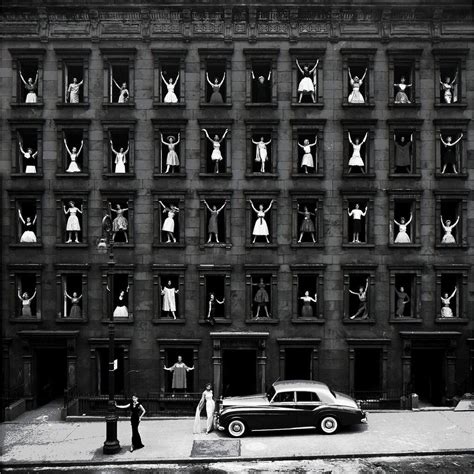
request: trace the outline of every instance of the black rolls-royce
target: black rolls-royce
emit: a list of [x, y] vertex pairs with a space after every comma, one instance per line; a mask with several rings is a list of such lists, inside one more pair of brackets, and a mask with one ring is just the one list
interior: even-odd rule
[[232, 437], [241, 437], [249, 431], [268, 430], [277, 430], [314, 427], [326, 434], [334, 434], [340, 426], [362, 423], [367, 423], [366, 413], [360, 409], [355, 400], [348, 396], [341, 393], [332, 391], [325, 383], [307, 380], [276, 381], [268, 394], [260, 394], [248, 396], [223, 398], [220, 404], [216, 420], [217, 428], [225, 431]]

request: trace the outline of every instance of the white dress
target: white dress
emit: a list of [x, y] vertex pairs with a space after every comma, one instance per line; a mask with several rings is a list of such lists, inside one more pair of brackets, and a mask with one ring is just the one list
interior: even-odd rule
[[162, 227], [162, 231], [173, 233], [174, 233], [175, 225], [174, 219], [175, 213], [174, 211], [168, 211], [168, 215], [164, 222]]
[[66, 226], [66, 231], [69, 232], [77, 232], [81, 230], [79, 220], [77, 216], [77, 208], [70, 208], [68, 209], [69, 215]]
[[219, 161], [223, 160], [223, 158], [220, 149], [220, 143], [216, 141], [213, 141], [213, 146], [214, 148], [211, 155], [211, 160], [215, 161]]
[[166, 96], [165, 94], [164, 102], [167, 103], [177, 103], [178, 101], [178, 99], [175, 93], [174, 92], [174, 84], [171, 84], [167, 83], [166, 85], [168, 90]]
[[314, 162], [313, 157], [311, 153], [311, 146], [307, 145], [303, 147], [304, 153], [302, 160], [301, 166], [314, 167]]
[[119, 301], [113, 313], [113, 317], [128, 317], [128, 309], [126, 305], [125, 304], [125, 300], [124, 298], [119, 296]]
[[164, 287], [163, 290], [163, 303], [162, 310], [166, 312], [171, 311], [173, 312], [176, 311], [176, 305], [175, 292], [176, 292], [175, 288]]
[[122, 153], [118, 152], [120, 153], [116, 153], [115, 164], [115, 173], [126, 173], [125, 165], [126, 159], [126, 154]]
[[123, 103], [128, 102], [129, 98], [129, 94], [128, 89], [124, 88], [126, 89], [121, 89], [120, 94], [118, 99], [118, 103]]
[[200, 401], [196, 410], [194, 425], [193, 429], [193, 433], [197, 434], [201, 433], [201, 424], [200, 415], [205, 402], [206, 408], [207, 419], [206, 422], [206, 431], [210, 432], [213, 428], [213, 423], [215, 407], [215, 403], [213, 397], [213, 392], [210, 390], [205, 390]]
[[298, 87], [298, 92], [302, 93], [307, 92], [314, 92], [315, 88], [313, 81], [310, 76], [309, 72], [304, 72], [303, 75], [304, 76], [300, 81]]
[[353, 144], [353, 153], [349, 161], [348, 165], [351, 166], [357, 166], [364, 167], [364, 163], [361, 157], [360, 152], [362, 144], [360, 143], [358, 144]]
[[71, 83], [68, 88], [69, 96], [69, 102], [72, 103], [79, 103], [79, 94], [80, 84], [77, 84]]
[[25, 243], [36, 243], [37, 239], [35, 234], [32, 229], [33, 229], [33, 224], [31, 224], [25, 223], [25, 229], [20, 238], [20, 242]]
[[75, 153], [71, 153], [70, 156], [70, 163], [66, 171], [67, 172], [73, 173], [74, 172], [82, 172], [77, 164], [76, 160], [78, 156], [79, 155]]
[[175, 150], [175, 144], [169, 144], [167, 145], [169, 150], [167, 155], [166, 164], [172, 166], [179, 166], [179, 159], [177, 154]]
[[[27, 164], [25, 169], [25, 173], [30, 174], [35, 174], [36, 172], [36, 168], [35, 164], [30, 165], [32, 164]], [[25, 152], [24, 155], [25, 160], [32, 160], [32, 161], [34, 164], [34, 159], [31, 153]]]
[[442, 238], [442, 243], [445, 244], [454, 244], [457, 242], [452, 234], [452, 227], [447, 227], [446, 225], [445, 229], [445, 233], [443, 237]]
[[266, 162], [268, 157], [266, 145], [262, 142], [258, 142], [256, 146], [256, 156], [255, 160], [258, 162]]
[[409, 243], [412, 241], [411, 240], [407, 232], [407, 225], [405, 224], [400, 224], [399, 227], [399, 231], [396, 237], [394, 242], [397, 243]]
[[268, 226], [265, 219], [265, 212], [261, 211], [257, 211], [257, 219], [254, 225], [253, 231], [253, 235], [256, 236], [268, 236], [269, 234]]
[[360, 87], [362, 84], [362, 80], [358, 81], [360, 82], [355, 82], [351, 79], [351, 85], [353, 89], [348, 98], [348, 102], [351, 103], [365, 103], [364, 98], [360, 92]]
[[442, 297], [441, 298], [442, 303], [446, 306], [442, 306], [441, 311], [441, 317], [444, 318], [449, 318], [454, 317], [452, 310], [449, 305], [450, 303], [450, 298], [446, 299]]

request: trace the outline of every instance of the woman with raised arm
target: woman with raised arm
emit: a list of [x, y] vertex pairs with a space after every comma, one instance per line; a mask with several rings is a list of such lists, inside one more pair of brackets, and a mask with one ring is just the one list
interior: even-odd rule
[[176, 320], [176, 295], [180, 292], [173, 285], [171, 280], [168, 280], [167, 284], [161, 288], [161, 295], [163, 296], [162, 303], [162, 311], [167, 313], [171, 313], [172, 317]]
[[406, 292], [403, 286], [401, 286], [399, 291], [395, 287], [395, 291], [397, 298], [396, 316], [399, 317], [404, 317], [404, 313], [406, 304], [410, 301], [410, 298]]
[[[129, 314], [127, 304], [129, 290], [129, 286], [128, 284], [126, 290], [121, 290], [117, 298], [115, 308], [113, 312], [113, 318], [128, 318]], [[108, 285], [106, 289], [110, 292]]]
[[215, 134], [214, 139], [211, 139], [206, 129], [201, 129], [205, 134], [207, 138], [213, 145], [213, 150], [211, 156], [211, 161], [214, 162], [214, 172], [219, 174], [219, 162], [223, 160], [222, 154], [220, 150], [220, 145], [225, 138], [229, 130], [226, 128], [224, 133], [219, 140], [219, 135]]
[[266, 287], [271, 285], [264, 283], [264, 278], [260, 278], [259, 283], [251, 283], [251, 286], [257, 286], [258, 288], [257, 292], [256, 292], [254, 297], [254, 301], [257, 305], [257, 311], [254, 319], [259, 319], [260, 309], [263, 307], [267, 318], [270, 318], [270, 314], [269, 314], [267, 306], [270, 300], [269, 295], [266, 289]]
[[305, 206], [303, 211], [300, 211], [299, 204], [297, 206], [297, 213], [304, 216], [300, 228], [300, 235], [297, 243], [301, 243], [304, 233], [310, 233], [314, 244], [316, 242], [315, 235], [315, 226], [311, 218], [316, 216], [317, 208], [315, 208], [315, 212], [313, 213], [309, 211], [307, 206]]
[[177, 213], [179, 213], [179, 208], [173, 205], [167, 206], [161, 201], [159, 202], [163, 209], [163, 213], [167, 213], [167, 216], [163, 223], [162, 227], [162, 231], [167, 234], [167, 239], [166, 243], [172, 243], [170, 242], [176, 243], [177, 241], [174, 235], [175, 229], [175, 225], [174, 218]]
[[112, 222], [112, 241], [116, 242], [115, 241], [116, 234], [119, 232], [123, 232], [126, 244], [128, 241], [128, 236], [127, 232], [128, 226], [128, 221], [124, 214], [128, 211], [128, 208], [122, 209], [120, 205], [116, 203], [116, 209], [112, 208], [110, 202], [109, 204], [110, 212], [114, 212], [116, 215]]
[[[312, 155], [311, 150], [312, 146], [317, 146], [318, 139], [316, 135], [314, 143], [309, 143], [309, 139], [304, 139], [303, 144], [297, 143], [298, 146], [303, 149], [304, 152], [301, 163], [301, 166], [304, 170], [305, 174], [308, 174], [308, 168], [315, 168], [315, 162]], [[317, 162], [316, 165], [317, 167]]]
[[407, 243], [411, 243], [411, 241], [410, 237], [407, 232], [407, 228], [410, 223], [411, 223], [412, 219], [412, 213], [410, 213], [409, 221], [405, 222], [405, 217], [401, 217], [400, 219], [400, 223], [398, 222], [394, 219], [394, 223], [399, 227], [398, 233], [394, 241], [394, 243], [400, 243], [404, 244]]
[[82, 294], [78, 296], [77, 292], [73, 292], [72, 296], [69, 295], [65, 289], [64, 296], [71, 301], [71, 308], [69, 314], [69, 318], [80, 318], [82, 317], [82, 313], [80, 305], [80, 301], [82, 297]]
[[405, 136], [401, 136], [398, 142], [395, 134], [393, 135], [395, 150], [395, 158], [394, 163], [395, 167], [395, 171], [410, 173], [412, 164], [411, 151], [411, 146], [413, 143], [413, 134], [410, 134], [410, 141], [406, 141]]
[[262, 103], [271, 102], [271, 81], [270, 83], [272, 72], [270, 68], [268, 75], [266, 79], [262, 74], [256, 77], [253, 70], [251, 71], [251, 75], [253, 82], [255, 101], [257, 103]]
[[365, 103], [364, 97], [362, 95], [360, 91], [360, 87], [361, 87], [366, 76], [367, 68], [365, 70], [364, 74], [360, 80], [358, 76], [352, 77], [351, 74], [350, 68], [348, 68], [349, 77], [352, 90], [348, 98], [348, 102], [354, 104], [361, 104]]
[[255, 161], [260, 164], [260, 172], [265, 174], [265, 162], [269, 159], [267, 150], [267, 146], [272, 142], [272, 139], [266, 142], [264, 140], [264, 136], [260, 137], [260, 141], [255, 141], [252, 137], [252, 142], [256, 147], [256, 152]]
[[316, 292], [313, 299], [309, 294], [309, 291], [305, 291], [304, 296], [299, 297], [303, 302], [301, 313], [301, 317], [304, 318], [312, 318], [313, 316], [313, 308], [311, 303], [317, 304], [317, 296]]
[[39, 76], [37, 71], [34, 82], [30, 76], [26, 82], [22, 74], [21, 70], [20, 69], [19, 74], [21, 79], [27, 92], [25, 103], [36, 103], [37, 101], [37, 94], [36, 94], [38, 79]]
[[164, 103], [171, 103], [173, 104], [178, 102], [178, 99], [174, 91], [175, 88], [179, 79], [179, 73], [178, 73], [175, 81], [174, 82], [172, 77], [169, 78], [168, 83], [166, 80], [162, 72], [160, 74], [163, 82], [165, 83], [167, 90], [167, 92], [163, 100]]
[[112, 79], [115, 86], [119, 89], [120, 93], [118, 99], [118, 103], [125, 103], [129, 101], [129, 91], [127, 87], [127, 83], [123, 82], [121, 87], [118, 83], [117, 83], [115, 79]]
[[360, 243], [359, 236], [362, 229], [362, 217], [365, 217], [367, 213], [367, 205], [364, 211], [361, 210], [358, 203], [356, 203], [354, 208], [350, 212], [348, 208], [348, 216], [353, 218], [353, 238], [352, 243]]
[[139, 424], [146, 412], [143, 406], [139, 401], [137, 395], [133, 394], [131, 402], [125, 405], [119, 405], [115, 402], [115, 406], [120, 409], [126, 409], [130, 408], [131, 412], [131, 418], [132, 436], [131, 443], [130, 452], [144, 447], [138, 429]]
[[69, 201], [69, 207], [63, 206], [64, 214], [68, 217], [66, 225], [66, 231], [68, 234], [68, 239], [66, 243], [72, 243], [72, 233], [75, 237], [75, 243], [79, 243], [79, 233], [81, 229], [79, 220], [77, 216], [77, 213], [83, 214], [83, 209], [81, 204], [81, 209], [76, 207], [74, 201]]
[[258, 210], [254, 206], [252, 200], [249, 200], [251, 206], [253, 210], [257, 216], [252, 233], [254, 237], [252, 243], [255, 243], [257, 237], [261, 236], [265, 237], [267, 243], [270, 243], [269, 238], [269, 231], [267, 223], [265, 219], [266, 214], [271, 208], [274, 201], [273, 198], [265, 211], [263, 205], [264, 204], [260, 204]]
[[80, 88], [83, 84], [83, 80], [82, 79], [79, 83], [76, 77], [73, 77], [73, 82], [69, 84], [67, 91], [66, 98], [66, 102], [73, 103], [79, 103], [80, 96], [79, 94]]
[[24, 317], [32, 317], [31, 304], [32, 300], [35, 298], [36, 294], [36, 288], [32, 296], [30, 298], [27, 292], [23, 292], [23, 294], [21, 294], [21, 290], [22, 289], [18, 288], [18, 298], [20, 299], [21, 303], [21, 316]]
[[441, 215], [440, 218], [442, 227], [445, 232], [445, 233], [442, 238], [442, 244], [456, 244], [456, 240], [452, 233], [453, 229], [455, 228], [458, 223], [460, 219], [460, 217], [458, 216], [455, 223], [451, 226], [451, 220], [447, 219], [444, 223]]
[[214, 104], [220, 104], [224, 103], [224, 102], [220, 89], [222, 86], [225, 80], [226, 74], [224, 71], [222, 79], [219, 83], [219, 79], [215, 76], [214, 83], [210, 81], [209, 76], [209, 75], [206, 71], [206, 78], [207, 82], [211, 88], [212, 89], [212, 93], [209, 100], [209, 103]]
[[453, 102], [457, 102], [457, 98], [455, 94], [453, 95], [454, 88], [456, 87], [455, 85], [457, 77], [457, 70], [452, 81], [450, 76], [447, 76], [445, 81], [443, 82], [441, 75], [439, 80], [441, 88], [443, 92], [444, 102], [448, 104], [450, 104]]
[[81, 144], [79, 149], [78, 151], [76, 147], [72, 147], [72, 150], [69, 149], [66, 138], [64, 140], [64, 144], [67, 152], [70, 158], [70, 163], [66, 170], [67, 173], [82, 172], [77, 163], [77, 160], [82, 150], [83, 146], [83, 140], [81, 140]]
[[458, 172], [456, 166], [457, 164], [456, 151], [455, 147], [463, 137], [463, 133], [461, 133], [457, 140], [452, 143], [452, 136], [448, 136], [445, 142], [440, 132], [440, 140], [443, 147], [443, 151], [442, 155], [443, 163], [442, 174], [444, 174], [448, 165], [451, 165], [454, 173], [457, 174]]
[[441, 296], [441, 301], [443, 305], [441, 308], [441, 317], [444, 318], [450, 318], [454, 317], [453, 311], [452, 310], [450, 306], [450, 302], [457, 292], [457, 286], [455, 286], [453, 293], [449, 296], [448, 297], [448, 293], [444, 293], [444, 296]]
[[37, 219], [36, 213], [32, 221], [30, 217], [26, 217], [26, 222], [23, 217], [20, 208], [18, 211], [19, 219], [23, 225], [24, 229], [20, 237], [20, 243], [36, 243], [37, 239], [36, 235], [34, 231], [34, 227]]
[[34, 174], [37, 172], [36, 167], [35, 161], [38, 154], [38, 151], [34, 152], [32, 148], [27, 148], [26, 152], [23, 148], [23, 144], [21, 140], [19, 140], [19, 145], [20, 151], [22, 154], [26, 162], [25, 173], [26, 174]]
[[395, 97], [394, 103], [397, 104], [410, 104], [411, 102], [408, 97], [408, 96], [405, 91], [408, 87], [412, 87], [412, 84], [406, 84], [406, 81], [405, 76], [401, 76], [400, 81], [400, 83], [396, 84], [394, 84], [394, 87], [398, 89], [398, 90]]
[[187, 388], [187, 372], [194, 370], [194, 365], [191, 367], [189, 367], [184, 363], [181, 355], [178, 355], [177, 360], [173, 365], [169, 367], [163, 366], [163, 369], [167, 371], [172, 372], [172, 387], [173, 395], [176, 390], [186, 392]]
[[218, 232], [218, 216], [220, 212], [224, 209], [228, 201], [226, 199], [223, 204], [218, 210], [216, 205], [213, 205], [211, 209], [206, 200], [202, 201], [205, 205], [210, 214], [208, 225], [208, 239], [207, 243], [211, 243], [212, 237], [214, 235], [216, 243], [219, 243]]
[[166, 168], [165, 173], [168, 173], [169, 171], [174, 172], [174, 168], [179, 166], [180, 162], [177, 154], [175, 148], [180, 142], [180, 133], [178, 133], [177, 141], [175, 143], [173, 135], [167, 137], [168, 142], [165, 142], [163, 138], [163, 134], [161, 134], [161, 143], [168, 147], [168, 152], [166, 160]]
[[212, 327], [215, 323], [216, 308], [216, 304], [220, 304], [221, 305], [225, 303], [225, 298], [222, 298], [222, 300], [218, 300], [214, 293], [212, 291], [209, 295], [208, 307], [208, 311], [206, 317], [206, 322], [210, 323]]
[[362, 320], [368, 318], [367, 299], [367, 294], [369, 281], [367, 277], [366, 282], [365, 290], [361, 285], [359, 288], [359, 292], [354, 292], [349, 287], [349, 293], [358, 297], [359, 299], [359, 307], [357, 311], [354, 315], [350, 316], [350, 320], [360, 316]]
[[127, 155], [129, 151], [129, 143], [128, 141], [127, 148], [124, 152], [124, 150], [122, 146], [118, 152], [114, 149], [114, 148], [112, 140], [110, 140], [110, 144], [112, 152], [115, 154], [115, 161], [114, 159], [115, 168], [114, 173], [119, 174], [126, 173], [126, 168], [125, 164], [127, 163]]
[[299, 97], [298, 102], [301, 103], [304, 94], [310, 94], [313, 103], [317, 102], [316, 101], [316, 94], [315, 96], [316, 88], [316, 81], [312, 82], [316, 75], [315, 72], [319, 62], [318, 58], [316, 62], [310, 71], [309, 66], [306, 65], [302, 68], [299, 63], [298, 59], [296, 59], [296, 64], [302, 76], [303, 76], [299, 83], [298, 88]]
[[368, 136], [368, 132], [367, 131], [362, 141], [359, 144], [359, 140], [358, 136], [355, 140], [355, 143], [352, 141], [350, 132], [348, 132], [348, 136], [349, 142], [353, 148], [353, 152], [351, 157], [348, 162], [349, 170], [350, 174], [352, 170], [352, 167], [356, 166], [360, 168], [361, 172], [365, 174], [365, 165], [363, 160], [361, 156], [361, 147], [365, 142]]

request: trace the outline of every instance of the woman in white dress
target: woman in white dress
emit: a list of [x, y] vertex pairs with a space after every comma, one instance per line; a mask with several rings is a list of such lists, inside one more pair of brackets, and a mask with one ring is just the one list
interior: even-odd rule
[[206, 129], [201, 129], [205, 134], [207, 138], [213, 145], [213, 150], [211, 156], [211, 161], [214, 162], [214, 172], [219, 174], [219, 162], [223, 160], [222, 154], [220, 150], [220, 145], [225, 138], [229, 130], [225, 128], [225, 131], [221, 138], [216, 134], [213, 139], [211, 139]]
[[72, 150], [69, 150], [66, 139], [64, 139], [64, 142], [66, 150], [70, 158], [70, 163], [67, 169], [66, 170], [67, 173], [81, 172], [81, 170], [78, 165], [77, 160], [82, 150], [83, 146], [83, 140], [81, 140], [81, 144], [79, 150], [75, 147], [72, 148]]
[[408, 97], [408, 96], [405, 91], [408, 87], [412, 87], [412, 84], [406, 84], [406, 80], [404, 76], [401, 76], [400, 81], [400, 83], [396, 84], [394, 84], [394, 87], [398, 89], [398, 90], [395, 97], [394, 103], [397, 104], [410, 104], [411, 102]]
[[113, 78], [113, 82], [115, 86], [119, 89], [120, 93], [118, 99], [118, 103], [125, 103], [129, 101], [129, 91], [127, 87], [127, 83], [123, 82], [121, 87]]
[[79, 82], [77, 82], [77, 78], [73, 77], [73, 82], [69, 84], [67, 91], [66, 98], [66, 102], [73, 103], [79, 103], [80, 99], [79, 94], [80, 87], [81, 87], [83, 83], [83, 79]]
[[255, 161], [260, 164], [260, 172], [263, 173], [265, 172], [265, 164], [269, 158], [268, 154], [267, 147], [272, 141], [271, 139], [265, 143], [264, 137], [260, 137], [260, 141], [256, 141], [252, 139], [252, 143], [256, 146], [256, 150]]
[[27, 148], [27, 152], [23, 149], [23, 145], [21, 141], [19, 141], [19, 145], [20, 151], [26, 161], [25, 174], [34, 174], [37, 172], [35, 162], [36, 158], [38, 154], [38, 151], [34, 152], [33, 152], [32, 148]]
[[317, 140], [318, 142], [317, 135], [315, 138], [315, 142], [310, 144], [308, 139], [305, 139], [302, 146], [298, 141], [298, 146], [303, 149], [304, 153], [303, 157], [302, 158], [301, 166], [304, 170], [305, 173], [308, 174], [308, 168], [313, 168], [315, 167], [315, 163], [313, 159], [313, 157], [311, 153], [311, 149], [312, 147], [317, 145]]
[[127, 232], [128, 226], [128, 221], [124, 214], [128, 211], [128, 208], [122, 209], [119, 204], [116, 205], [116, 209], [112, 209], [110, 202], [109, 204], [109, 209], [112, 214], [113, 211], [116, 215], [112, 222], [112, 241], [116, 242], [115, 241], [116, 234], [119, 232], [123, 232], [126, 244], [128, 241], [128, 236]]
[[166, 243], [172, 243], [170, 242], [176, 243], [177, 241], [174, 235], [175, 227], [174, 216], [179, 212], [179, 208], [173, 205], [167, 206], [161, 201], [158, 201], [163, 208], [163, 213], [167, 213], [167, 216], [162, 226], [162, 231], [167, 233], [167, 239]]
[[360, 233], [362, 229], [362, 217], [365, 217], [367, 213], [367, 205], [364, 211], [361, 210], [358, 203], [356, 203], [354, 208], [350, 212], [348, 208], [348, 216], [353, 218], [353, 238], [352, 243], [360, 243]]
[[126, 168], [125, 164], [127, 163], [127, 155], [129, 151], [129, 141], [126, 149], [125, 152], [122, 146], [118, 152], [114, 149], [114, 148], [112, 140], [110, 140], [111, 149], [114, 154], [115, 154], [115, 158], [114, 162], [115, 164], [115, 168], [114, 173], [119, 174], [126, 173]]
[[215, 407], [215, 403], [213, 395], [212, 387], [209, 382], [202, 394], [202, 396], [196, 410], [193, 432], [195, 434], [201, 433], [201, 422], [200, 418], [201, 412], [205, 404], [206, 407], [206, 413], [207, 417], [206, 424], [206, 434], [213, 430], [213, 424]]
[[365, 70], [364, 75], [360, 79], [356, 75], [353, 79], [349, 67], [348, 71], [352, 90], [348, 98], [348, 102], [354, 104], [361, 104], [365, 103], [364, 97], [361, 95], [360, 88], [362, 84], [367, 72], [367, 67]]
[[461, 218], [458, 216], [456, 221], [452, 226], [451, 224], [451, 220], [447, 219], [444, 223], [441, 215], [440, 218], [442, 227], [445, 232], [445, 233], [442, 238], [442, 244], [456, 244], [456, 240], [452, 233], [453, 229], [455, 228]]
[[177, 154], [175, 148], [180, 142], [180, 133], [178, 133], [177, 141], [175, 143], [173, 135], [168, 137], [167, 136], [168, 142], [165, 142], [163, 138], [163, 134], [161, 134], [161, 140], [162, 144], [168, 147], [168, 152], [166, 160], [166, 168], [165, 173], [167, 173], [171, 170], [173, 173], [175, 167], [179, 167], [180, 162]]
[[444, 102], [450, 104], [457, 101], [456, 87], [455, 85], [457, 77], [457, 71], [452, 81], [451, 82], [451, 77], [448, 76], [444, 82], [442, 80], [440, 76], [440, 82], [441, 88], [443, 92]]
[[172, 284], [171, 280], [168, 280], [167, 284], [161, 288], [161, 295], [163, 296], [162, 305], [162, 311], [167, 313], [171, 312], [173, 319], [176, 319], [176, 296], [179, 292]]
[[27, 92], [25, 103], [36, 103], [37, 101], [37, 94], [36, 94], [38, 79], [38, 71], [36, 74], [34, 82], [30, 76], [26, 82], [20, 70], [19, 74]]
[[269, 231], [267, 223], [265, 219], [266, 214], [271, 208], [274, 201], [272, 199], [267, 209], [265, 211], [262, 204], [259, 205], [259, 209], [257, 211], [251, 199], [249, 201], [253, 210], [257, 216], [252, 233], [254, 237], [252, 243], [255, 243], [257, 237], [261, 236], [265, 237], [267, 243], [270, 243], [269, 238]]
[[33, 294], [30, 298], [27, 292], [24, 292], [22, 295], [19, 287], [18, 289], [18, 298], [20, 299], [21, 303], [21, 316], [24, 317], [29, 317], [33, 316], [31, 309], [31, 303], [34, 298], [35, 298], [36, 294], [36, 288]]
[[179, 79], [179, 72], [174, 82], [172, 78], [169, 78], [169, 81], [167, 82], [163, 75], [162, 71], [161, 73], [161, 77], [167, 88], [167, 93], [164, 98], [163, 102], [166, 103], [173, 103], [173, 104], [178, 102], [178, 99], [174, 91], [176, 85]]
[[[116, 318], [128, 318], [129, 314], [127, 305], [127, 301], [129, 289], [129, 286], [127, 286], [126, 290], [121, 290], [117, 299], [117, 302], [115, 308], [113, 312], [113, 317]], [[110, 293], [110, 290], [108, 286], [107, 285], [107, 289]]]
[[37, 215], [34, 216], [33, 220], [29, 217], [27, 217], [25, 222], [20, 209], [18, 211], [19, 218], [24, 227], [24, 230], [20, 238], [21, 243], [37, 243], [37, 238], [34, 231], [34, 227], [37, 219]]
[[444, 318], [450, 318], [454, 317], [453, 311], [452, 310], [450, 306], [450, 302], [451, 300], [455, 295], [457, 291], [457, 286], [455, 286], [455, 288], [453, 292], [449, 297], [447, 292], [443, 295], [445, 296], [441, 296], [441, 300], [443, 305], [441, 308], [441, 317]]
[[76, 213], [83, 213], [82, 205], [80, 209], [76, 207], [74, 201], [68, 201], [69, 208], [64, 207], [64, 213], [66, 216], [69, 214], [66, 225], [66, 231], [68, 234], [68, 239], [66, 243], [72, 243], [72, 235], [74, 232], [75, 239], [75, 243], [79, 243], [79, 233], [81, 230], [80, 223]]
[[368, 136], [368, 132], [367, 131], [362, 141], [359, 144], [359, 138], [355, 138], [355, 142], [352, 141], [350, 132], [348, 132], [348, 136], [349, 142], [353, 148], [353, 152], [351, 157], [348, 162], [349, 170], [350, 174], [352, 170], [352, 167], [356, 166], [360, 168], [361, 172], [365, 174], [365, 165], [360, 153], [362, 145], [364, 144]]
[[296, 63], [299, 70], [303, 77], [300, 81], [298, 87], [299, 98], [298, 102], [301, 103], [304, 94], [310, 94], [313, 103], [317, 102], [315, 93], [316, 89], [316, 80], [313, 81], [313, 77], [315, 79], [316, 75], [315, 72], [319, 62], [319, 58], [313, 68], [310, 71], [308, 66], [301, 67], [297, 58]]
[[399, 227], [398, 233], [394, 241], [396, 243], [411, 243], [411, 241], [410, 237], [407, 232], [407, 228], [410, 223], [411, 223], [412, 219], [412, 213], [410, 213], [410, 217], [408, 221], [406, 223], [404, 217], [400, 217], [400, 223], [398, 222], [394, 219], [394, 223]]

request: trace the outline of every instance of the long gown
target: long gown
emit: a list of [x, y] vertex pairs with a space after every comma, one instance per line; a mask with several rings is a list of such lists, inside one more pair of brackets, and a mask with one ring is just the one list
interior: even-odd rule
[[360, 88], [362, 84], [362, 79], [357, 82], [353, 80], [351, 80], [352, 91], [349, 96], [348, 98], [348, 102], [351, 103], [365, 103], [365, 102], [364, 98], [360, 92]]
[[126, 161], [126, 154], [124, 153], [118, 152], [117, 154], [116, 152], [115, 163], [115, 173], [126, 173], [125, 163]]
[[171, 368], [173, 373], [172, 382], [172, 389], [187, 389], [187, 370], [190, 368], [183, 362], [176, 362]]
[[142, 443], [138, 428], [140, 422], [139, 418], [140, 416], [140, 403], [137, 403], [135, 407], [133, 404], [133, 401], [130, 402], [131, 416], [132, 438], [131, 444], [134, 450], [140, 449], [144, 447]]
[[220, 104], [224, 103], [222, 95], [220, 92], [220, 86], [215, 84], [213, 85], [212, 86], [212, 91], [213, 91], [210, 98], [209, 103], [214, 104]]
[[255, 161], [260, 162], [266, 162], [268, 158], [267, 148], [265, 143], [263, 142], [258, 142], [256, 145], [256, 154]]
[[201, 433], [201, 423], [200, 416], [201, 412], [205, 402], [206, 408], [207, 419], [206, 422], [206, 431], [208, 432], [213, 429], [213, 424], [215, 407], [215, 403], [213, 398], [213, 394], [212, 390], [205, 390], [202, 395], [202, 397], [196, 409], [195, 419], [193, 429], [193, 433], [197, 434]]
[[362, 144], [360, 143], [358, 144], [353, 144], [353, 153], [349, 161], [348, 165], [351, 166], [356, 166], [363, 167], [365, 166], [360, 153], [361, 148]]
[[394, 242], [397, 243], [409, 243], [412, 241], [411, 240], [407, 232], [407, 225], [405, 224], [400, 224], [399, 226], [399, 230]]
[[71, 83], [68, 88], [69, 98], [69, 103], [79, 103], [79, 91], [81, 86], [82, 85], [78, 84]]
[[265, 219], [265, 212], [263, 211], [258, 211], [257, 214], [257, 218], [255, 224], [254, 223], [253, 234], [255, 236], [268, 236], [269, 234], [268, 226]]
[[78, 155], [77, 153], [71, 153], [70, 156], [70, 163], [67, 169], [66, 168], [66, 172], [72, 173], [75, 172], [81, 172], [80, 168], [79, 167], [76, 162]]
[[404, 311], [405, 305], [409, 302], [409, 298], [407, 293], [405, 292], [401, 292], [395, 289], [397, 297], [397, 303], [396, 314], [399, 318], [404, 316]]
[[30, 317], [32, 316], [31, 307], [31, 300], [29, 299], [23, 299], [21, 303], [22, 305], [21, 312], [21, 316], [26, 317]]
[[68, 209], [69, 215], [66, 225], [66, 231], [69, 232], [77, 232], [81, 230], [79, 220], [77, 216], [77, 208], [73, 207], [75, 208], [70, 208]]
[[167, 89], [167, 94], [166, 94], [164, 99], [164, 103], [177, 103], [178, 101], [178, 99], [174, 91], [174, 88], [175, 86], [176, 85], [167, 83], [166, 85]]
[[311, 298], [310, 296], [303, 296], [301, 298], [303, 302], [301, 317], [306, 318], [313, 317], [313, 309], [311, 303], [312, 303]]
[[395, 167], [407, 167], [411, 166], [410, 145], [409, 141], [404, 144], [400, 144], [395, 141]]
[[218, 220], [217, 222], [218, 216], [218, 212], [217, 210], [215, 211], [211, 211], [210, 214], [211, 214], [209, 219], [208, 226], [208, 233], [212, 233], [217, 234], [218, 232]]

